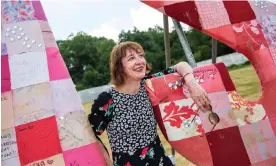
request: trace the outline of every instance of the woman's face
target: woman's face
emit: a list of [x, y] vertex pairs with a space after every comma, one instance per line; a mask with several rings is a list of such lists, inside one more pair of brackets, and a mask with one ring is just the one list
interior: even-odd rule
[[126, 81], [129, 80], [135, 80], [140, 81], [144, 76], [145, 78], [146, 68], [146, 61], [144, 57], [144, 54], [139, 50], [131, 49], [127, 49], [126, 51], [126, 55], [122, 60], [122, 62], [126, 79]]

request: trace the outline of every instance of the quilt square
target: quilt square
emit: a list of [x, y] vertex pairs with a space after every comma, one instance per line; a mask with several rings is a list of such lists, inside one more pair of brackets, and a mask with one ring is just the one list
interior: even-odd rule
[[245, 125], [240, 127], [240, 132], [245, 146], [249, 157], [252, 164], [257, 163], [264, 160], [269, 159], [273, 157], [276, 157], [276, 139], [273, 131], [269, 121], [267, 118], [266, 120], [262, 120], [256, 123], [251, 124], [249, 125]]
[[45, 48], [54, 47], [54, 48], [58, 48], [57, 44], [52, 31], [48, 22], [46, 21], [39, 21], [42, 33], [44, 45], [45, 45]]
[[1, 125], [1, 129], [5, 129], [9, 128], [14, 127], [14, 116], [12, 100], [12, 95], [11, 91], [0, 94], [2, 95], [1, 96]]
[[1, 56], [6, 56], [8, 54], [6, 45], [5, 36], [5, 35], [2, 31], [2, 25], [1, 28]]
[[231, 25], [228, 14], [226, 10], [222, 1], [195, 1], [200, 18], [203, 29], [210, 29], [215, 28], [226, 25]]
[[2, 42], [1, 43], [1, 56], [7, 56], [7, 51], [6, 44]]
[[65, 166], [65, 163], [63, 158], [63, 154], [58, 154], [53, 156], [52, 156], [45, 159], [40, 160], [36, 161], [33, 162], [28, 164], [28, 166], [49, 166], [47, 165], [56, 166]]
[[1, 56], [1, 92], [3, 92], [10, 91], [11, 89], [11, 84], [10, 79], [11, 79], [10, 75], [10, 71], [8, 56]]
[[42, 35], [40, 26], [39, 21], [34, 20], [32, 21], [26, 21], [18, 23], [10, 24], [4, 24], [3, 27], [3, 31], [1, 32], [5, 33], [5, 38], [7, 47], [8, 55], [11, 56], [18, 54], [29, 52], [40, 52], [45, 51], [45, 48]]
[[76, 112], [71, 112], [66, 114], [63, 116], [57, 117], [57, 122], [58, 126], [59, 136], [61, 143], [62, 150], [65, 151], [87, 145], [93, 142], [96, 142], [95, 137], [92, 133], [94, 133], [93, 132], [85, 114], [84, 111], [74, 111]]
[[35, 161], [44, 159], [58, 154], [62, 152], [58, 136], [58, 132], [55, 115], [51, 117], [47, 118], [37, 121], [18, 126], [14, 129], [16, 129], [16, 133], [18, 148], [21, 164], [24, 165], [31, 163]]
[[1, 162], [1, 166], [20, 166], [20, 162], [19, 157], [14, 157], [6, 160], [2, 160]]
[[269, 45], [269, 49], [273, 60], [275, 67], [276, 65], [276, 44], [275, 46], [271, 45], [270, 47]]
[[50, 86], [51, 85], [47, 82], [39, 84], [38, 84], [14, 90], [13, 95], [13, 104], [15, 120], [15, 126], [39, 120], [44, 118], [49, 117], [54, 115], [54, 108], [52, 96], [52, 92]]
[[[253, 59], [252, 57], [251, 64], [255, 67], [253, 68], [258, 69], [257, 74], [262, 82], [262, 84], [268, 83], [272, 81], [276, 80], [276, 66], [274, 63], [274, 61], [269, 48], [265, 48], [258, 51], [253, 52], [252, 55], [255, 58]], [[264, 66], [266, 67], [263, 67]]]
[[82, 166], [82, 165], [86, 166], [105, 165], [106, 165], [105, 161], [101, 152], [100, 145], [97, 143], [94, 143], [81, 147], [66, 151], [63, 153], [65, 162], [66, 165], [71, 166], [71, 165], [76, 166], [78, 165]]
[[47, 57], [46, 52], [29, 52], [27, 53], [26, 53], [15, 55], [9, 57], [9, 64], [11, 75], [11, 83], [12, 89], [15, 89], [23, 87], [40, 83], [47, 82], [49, 81], [48, 67], [47, 62]]
[[[28, 20], [34, 20], [36, 19], [33, 6], [32, 7], [32, 3], [30, 0], [18, 1], [2, 0], [1, 3], [1, 10], [2, 20], [1, 20], [4, 24], [8, 24], [15, 23]], [[20, 10], [20, 12], [17, 11]]]
[[224, 0], [223, 2], [226, 9], [228, 13], [231, 24], [240, 23], [240, 22], [249, 21], [255, 19], [257, 19], [256, 18], [255, 14], [250, 5], [248, 1], [226, 1]]
[[261, 28], [262, 26], [262, 31], [264, 34], [265, 38], [267, 41], [269, 45], [274, 45], [275, 47], [276, 43], [276, 13], [275, 15], [271, 15], [261, 16], [260, 22]]
[[57, 80], [66, 79], [70, 78], [70, 75], [65, 63], [60, 53], [58, 48], [46, 48], [47, 58], [48, 64], [49, 76], [51, 81], [53, 80]]
[[218, 130], [211, 132], [208, 136], [207, 134], [207, 139], [209, 144], [213, 160], [213, 165], [224, 166], [228, 166], [241, 165], [245, 166], [246, 164], [247, 166], [251, 165], [251, 163], [248, 157], [247, 152], [240, 134], [239, 128], [236, 126], [232, 127], [230, 127], [222, 130]]
[[[204, 131], [201, 120], [196, 112], [197, 108], [194, 102], [191, 98], [180, 100], [179, 100], [162, 104], [159, 105], [163, 123], [167, 133], [168, 139], [170, 141], [175, 141], [187, 138], [204, 134]], [[193, 119], [194, 117], [194, 121], [192, 121]]]
[[18, 152], [16, 138], [15, 131], [14, 127], [11, 128], [2, 130], [1, 133], [1, 161], [13, 158], [18, 156]]
[[274, 15], [276, 15], [275, 5], [274, 3], [267, 0], [266, 1], [262, 1], [256, 0], [258, 1], [254, 0], [256, 1], [248, 1], [252, 8], [256, 16], [256, 20], [260, 21], [261, 20], [261, 16]]
[[207, 93], [211, 93], [225, 91], [226, 89], [224, 86], [220, 73], [216, 67], [217, 66], [211, 65], [213, 66], [209, 65], [211, 66], [205, 66], [201, 68], [197, 69], [195, 69], [193, 73], [196, 80], [205, 90]]
[[184, 22], [191, 26], [197, 28], [195, 29], [201, 30], [202, 28], [200, 21], [199, 12], [198, 14], [197, 8], [194, 1], [187, 1], [185, 2], [181, 2], [174, 4], [169, 5], [164, 7], [165, 14], [166, 14], [171, 17], [176, 19], [177, 20]]
[[232, 27], [234, 32], [238, 47], [237, 49], [241, 51], [240, 52], [251, 54], [255, 51], [263, 49], [267, 47], [268, 47], [268, 45], [266, 41], [262, 32], [262, 29], [260, 25], [256, 20], [252, 20], [250, 21], [245, 21], [241, 23], [233, 24]]
[[276, 163], [276, 157], [272, 158], [270, 158], [270, 159], [259, 162], [251, 165], [252, 166], [274, 166]]
[[36, 18], [36, 19], [40, 20], [44, 20], [47, 21], [47, 19], [44, 12], [43, 8], [40, 1], [32, 1], [32, 5], [34, 10], [34, 14]]
[[[221, 91], [223, 92], [217, 92], [208, 94], [209, 99], [211, 100], [211, 104], [213, 109], [212, 111], [218, 114], [220, 121], [215, 127], [213, 131], [230, 127], [237, 126], [237, 122], [236, 122], [228, 96], [227, 92], [225, 91]], [[207, 113], [203, 113], [201, 110], [199, 113], [205, 132], [210, 132], [213, 127], [213, 125], [209, 122], [208, 115]]]
[[61, 116], [67, 113], [77, 111], [84, 110], [83, 106], [82, 105], [81, 100], [75, 88], [75, 86], [73, 82], [70, 77], [70, 79], [66, 79], [54, 81], [51, 81], [50, 83], [53, 94], [54, 107], [55, 113], [56, 115]]
[[231, 105], [234, 116], [238, 125], [238, 126], [242, 126], [248, 124], [254, 123], [267, 118], [266, 112], [261, 104], [254, 102], [250, 102], [241, 97], [236, 91], [231, 91], [233, 92], [228, 92], [228, 95]]

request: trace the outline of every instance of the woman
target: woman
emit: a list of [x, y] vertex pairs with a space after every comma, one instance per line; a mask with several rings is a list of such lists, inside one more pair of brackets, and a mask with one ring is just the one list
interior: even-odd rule
[[89, 120], [96, 135], [101, 135], [106, 128], [111, 148], [113, 161], [115, 166], [157, 166], [161, 165], [166, 166], [171, 166], [173, 165], [169, 158], [167, 157], [157, 134], [157, 124], [155, 119], [150, 101], [144, 86], [144, 79], [147, 78], [156, 77], [175, 72], [183, 76], [191, 96], [195, 101], [202, 111], [206, 111], [209, 101], [209, 100], [204, 90], [198, 85], [193, 76], [191, 67], [186, 63], [182, 62], [159, 73], [152, 75], [146, 75], [150, 69], [146, 61], [143, 48], [138, 44], [134, 42], [122, 42], [114, 47], [111, 53], [110, 60], [111, 82], [115, 87], [110, 89], [110, 91], [101, 93], [92, 106], [91, 113], [89, 116]]

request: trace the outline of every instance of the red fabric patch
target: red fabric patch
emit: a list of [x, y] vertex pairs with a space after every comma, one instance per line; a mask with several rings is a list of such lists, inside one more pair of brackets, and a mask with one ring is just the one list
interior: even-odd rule
[[11, 89], [10, 74], [10, 72], [8, 60], [8, 56], [1, 56], [1, 92], [10, 91]]
[[66, 66], [60, 53], [58, 48], [52, 47], [50, 48], [46, 48], [47, 59], [48, 63], [48, 67], [50, 79], [51, 81], [54, 80], [58, 80], [70, 78], [70, 75]]
[[237, 43], [234, 32], [233, 31], [232, 25], [226, 25], [224, 26], [223, 26], [216, 28], [206, 30], [202, 30], [202, 32], [206, 33], [207, 35], [211, 36], [216, 39], [232, 48], [235, 50], [237, 49]]
[[168, 138], [165, 127], [164, 126], [164, 125], [161, 114], [160, 109], [158, 104], [157, 106], [153, 106], [154, 114], [156, 119], [158, 123], [158, 125], [160, 129], [162, 132], [162, 133], [168, 142]]
[[159, 1], [155, 0], [155, 1], [150, 0], [150, 1], [145, 0], [141, 0], [141, 2], [145, 3], [145, 4], [150, 6], [156, 9], [160, 8], [164, 6], [164, 1]]
[[[276, 116], [275, 106], [276, 90], [276, 79], [267, 83], [263, 84], [263, 91], [261, 99], [260, 97], [260, 102], [263, 106], [269, 119], [275, 118]], [[274, 129], [274, 131], [276, 135], [276, 131]]]
[[207, 139], [209, 143], [212, 155], [213, 160], [213, 164], [216, 166], [222, 166], [247, 165], [247, 166], [251, 165], [251, 163], [248, 156], [240, 134], [238, 126], [234, 126], [236, 127], [230, 127], [226, 129], [213, 131], [208, 136], [207, 134]]
[[[261, 26], [258, 24], [256, 20], [252, 20], [250, 21], [239, 23], [232, 25], [236, 40], [238, 45], [237, 50], [237, 51], [242, 53], [247, 56], [251, 54], [255, 51], [268, 47], [268, 45], [263, 35]], [[248, 57], [249, 59], [253, 57]]]
[[274, 62], [269, 50], [269, 48], [265, 48], [258, 51], [255, 51], [251, 54], [252, 55], [247, 58], [251, 60], [251, 64], [253, 65], [262, 84], [276, 80], [276, 67], [274, 64]]
[[170, 141], [171, 146], [180, 154], [184, 156], [187, 160], [195, 162], [193, 163], [200, 166], [209, 166], [214, 165], [212, 161], [212, 158], [208, 143], [206, 139], [206, 137], [196, 136], [197, 137], [192, 137], [188, 138], [178, 141]]
[[232, 24], [239, 23], [245, 21], [247, 21], [252, 20], [256, 18], [255, 14], [253, 10], [248, 2], [249, 1], [223, 1], [225, 7], [228, 13], [230, 21]]
[[55, 116], [54, 116], [47, 118], [37, 121], [18, 126], [14, 129], [16, 129], [16, 133], [18, 148], [20, 159], [21, 164], [24, 165], [28, 164], [37, 160], [39, 160], [47, 158], [53, 156], [62, 152], [59, 139], [56, 119]]
[[229, 73], [227, 68], [224, 63], [216, 63], [215, 65], [220, 73], [222, 81], [223, 81], [224, 86], [226, 89], [226, 91], [235, 91], [236, 89], [234, 84]]
[[203, 29], [202, 28], [200, 21], [199, 15], [195, 4], [194, 1], [186, 1], [188, 2], [183, 2], [170, 5], [164, 7], [165, 13], [166, 14], [171, 17], [177, 20], [185, 23], [199, 30]]

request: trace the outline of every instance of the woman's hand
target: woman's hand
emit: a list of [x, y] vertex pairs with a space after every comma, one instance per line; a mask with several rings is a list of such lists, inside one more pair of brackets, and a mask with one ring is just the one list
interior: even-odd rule
[[191, 97], [194, 101], [201, 111], [206, 112], [206, 111], [210, 111], [210, 103], [211, 103], [206, 92], [205, 91], [196, 81], [194, 78], [190, 78], [188, 78], [192, 76], [193, 77], [192, 74], [188, 74], [190, 75], [187, 75], [185, 81], [189, 92]]
[[176, 65], [175, 64], [175, 69], [178, 74], [184, 77], [184, 79], [188, 88], [188, 90], [192, 99], [193, 99], [198, 107], [204, 112], [209, 111], [210, 107], [210, 101], [205, 91], [196, 81], [192, 73], [193, 73], [193, 71], [190, 65], [186, 62], [181, 62]]

